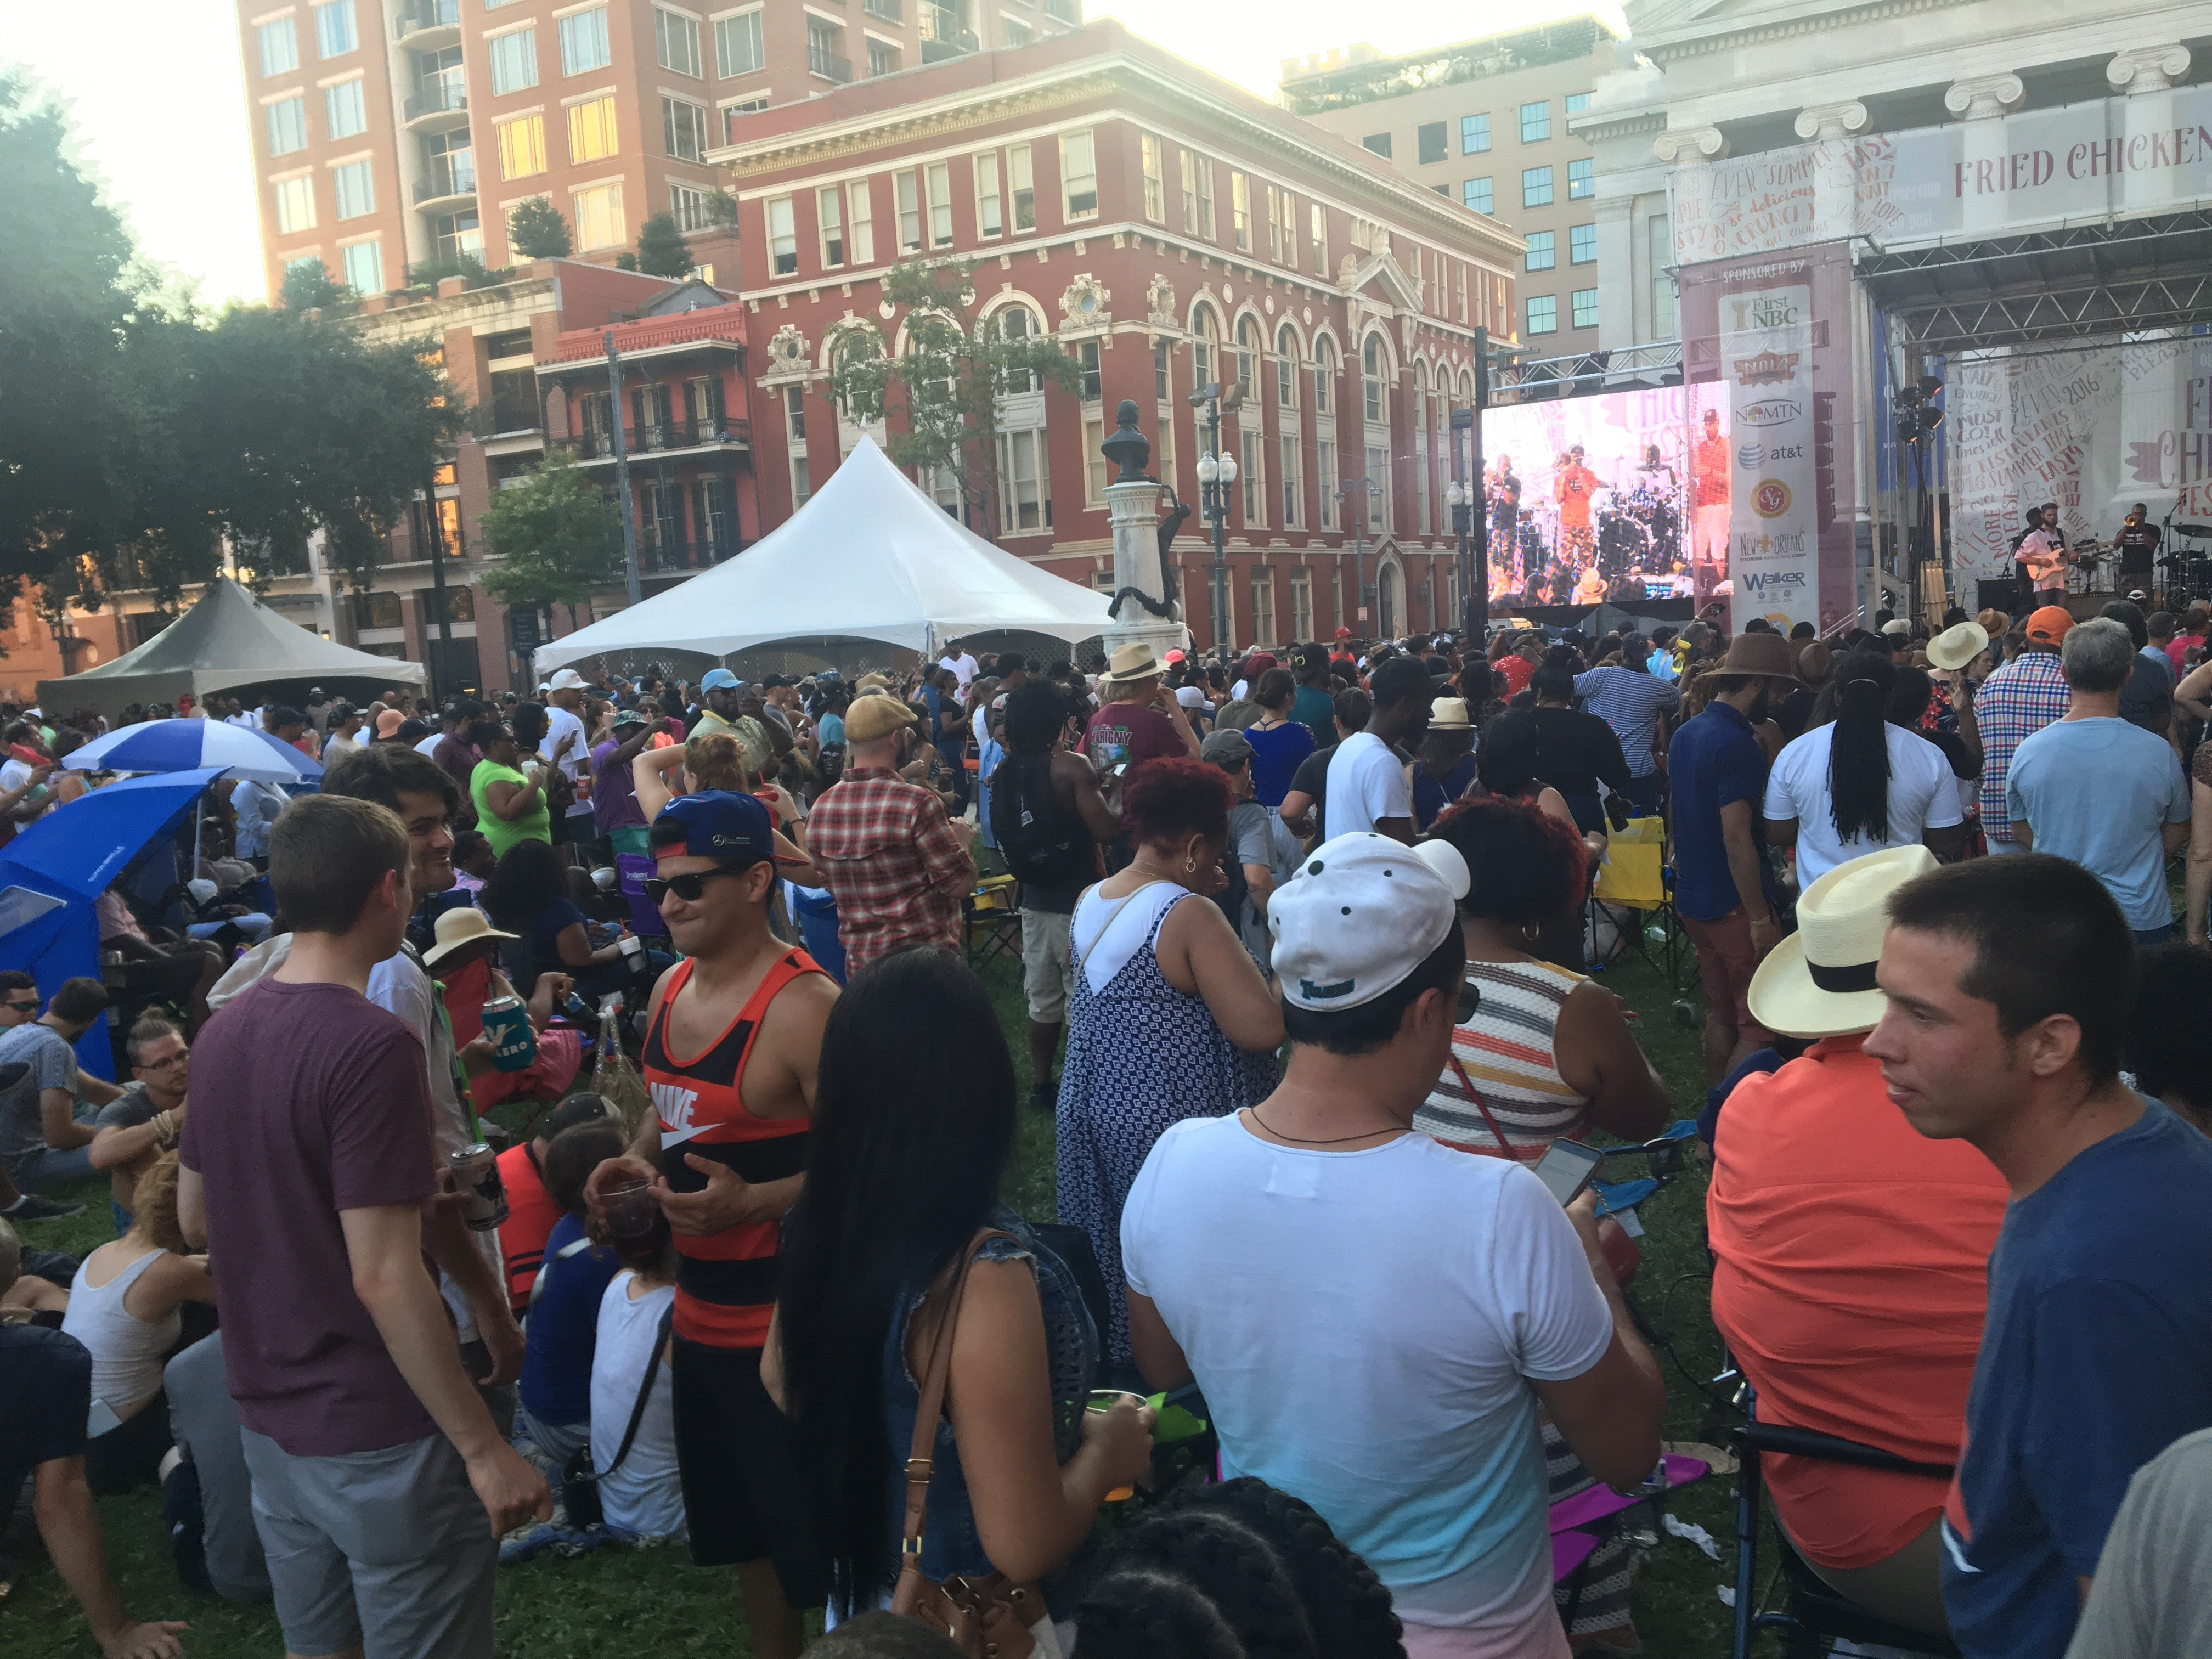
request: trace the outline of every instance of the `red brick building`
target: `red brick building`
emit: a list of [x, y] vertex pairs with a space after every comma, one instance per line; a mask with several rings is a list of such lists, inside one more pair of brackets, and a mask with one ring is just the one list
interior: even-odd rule
[[[1240, 465], [1228, 522], [1231, 635], [1240, 646], [1326, 635], [1340, 624], [1383, 635], [1448, 625], [1457, 606], [1444, 485], [1452, 475], [1449, 411], [1473, 401], [1472, 331], [1511, 331], [1519, 240], [1494, 222], [1408, 181], [1377, 157], [1105, 21], [1014, 50], [984, 52], [730, 118], [730, 145], [710, 155], [737, 193], [760, 519], [772, 527], [805, 501], [859, 437], [827, 395], [831, 362], [842, 350], [901, 348], [902, 320], [881, 297], [881, 276], [901, 258], [975, 259], [975, 315], [985, 327], [1053, 336], [1078, 361], [1080, 389], [1019, 392], [1001, 399], [1000, 543], [1072, 580], [1111, 585], [1102, 442], [1121, 399], [1137, 402], [1157, 476], [1196, 507], [1196, 459], [1214, 440], [1189, 393], [1209, 381], [1242, 383], [1243, 407], [1221, 413], [1220, 444]], [[1200, 641], [1211, 640], [1210, 545], [1194, 516], [1173, 548], [1189, 623]], [[1356, 564], [1376, 608], [1369, 628], [1359, 628]], [[1364, 501], [1340, 486], [1365, 477], [1375, 486]], [[952, 506], [948, 483], [923, 481]]]

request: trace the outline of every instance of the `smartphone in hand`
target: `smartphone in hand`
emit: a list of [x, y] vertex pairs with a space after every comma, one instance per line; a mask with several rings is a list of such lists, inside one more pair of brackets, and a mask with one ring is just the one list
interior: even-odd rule
[[1565, 1139], [1555, 1140], [1532, 1170], [1563, 1207], [1572, 1203], [1588, 1186], [1604, 1155], [1601, 1150]]

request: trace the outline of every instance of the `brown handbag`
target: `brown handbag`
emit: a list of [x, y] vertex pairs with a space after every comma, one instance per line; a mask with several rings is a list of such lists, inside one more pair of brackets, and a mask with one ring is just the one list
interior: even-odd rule
[[893, 1613], [915, 1619], [948, 1638], [969, 1659], [1027, 1659], [1036, 1645], [1030, 1626], [1044, 1613], [1042, 1597], [1036, 1584], [1015, 1584], [1000, 1572], [978, 1579], [951, 1576], [940, 1583], [926, 1578], [921, 1569], [923, 1529], [936, 1427], [943, 1413], [956, 1330], [969, 1270], [981, 1247], [994, 1237], [1013, 1237], [1001, 1230], [984, 1230], [971, 1240], [959, 1262], [947, 1266], [939, 1284], [949, 1282], [944, 1313], [932, 1345], [920, 1392], [914, 1437], [905, 1470], [908, 1492], [902, 1537], [900, 1571], [890, 1604]]

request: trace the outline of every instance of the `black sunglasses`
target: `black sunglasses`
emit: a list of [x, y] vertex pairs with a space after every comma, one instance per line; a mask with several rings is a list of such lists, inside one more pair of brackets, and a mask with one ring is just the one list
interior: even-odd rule
[[669, 878], [648, 878], [641, 882], [642, 891], [648, 902], [658, 908], [670, 893], [684, 902], [696, 902], [702, 896], [704, 882], [714, 877], [742, 875], [754, 866], [751, 863], [742, 865], [726, 865], [706, 871], [689, 873]]
[[1455, 1024], [1465, 1026], [1475, 1018], [1480, 1006], [1480, 996], [1478, 988], [1472, 984], [1462, 981], [1459, 990]]
[[9, 1000], [6, 1006], [12, 1012], [24, 1012], [35, 1013], [40, 1006], [40, 1001], [35, 997], [27, 1000]]

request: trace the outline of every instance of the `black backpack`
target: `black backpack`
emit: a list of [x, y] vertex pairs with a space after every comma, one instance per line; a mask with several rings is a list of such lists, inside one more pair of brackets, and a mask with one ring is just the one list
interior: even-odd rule
[[1063, 887], [1085, 882], [1097, 873], [1096, 841], [1079, 813], [1060, 805], [1050, 785], [1050, 753], [1008, 755], [991, 779], [992, 830], [1009, 872], [1026, 884]]

